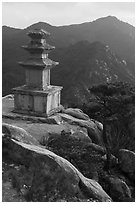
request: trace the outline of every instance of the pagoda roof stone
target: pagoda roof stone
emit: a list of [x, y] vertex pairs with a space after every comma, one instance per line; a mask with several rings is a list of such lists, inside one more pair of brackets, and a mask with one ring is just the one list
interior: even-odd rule
[[30, 44], [22, 46], [22, 48], [26, 49], [27, 50], [51, 50], [55, 49], [55, 46], [52, 46], [46, 43], [38, 44], [31, 44], [30, 42]]
[[59, 62], [56, 62], [48, 58], [41, 59], [37, 59], [31, 58], [33, 59], [28, 59], [27, 61], [23, 62], [17, 62], [22, 66], [28, 68], [33, 68], [31, 67], [35, 68], [33, 67], [37, 68], [41, 68], [43, 69], [45, 68], [50, 69], [59, 64]]
[[44, 38], [50, 36], [50, 33], [42, 29], [36, 29], [32, 31], [30, 31], [28, 32], [28, 36], [30, 36], [32, 38], [37, 38], [35, 39], [39, 38], [37, 39], [41, 38]]

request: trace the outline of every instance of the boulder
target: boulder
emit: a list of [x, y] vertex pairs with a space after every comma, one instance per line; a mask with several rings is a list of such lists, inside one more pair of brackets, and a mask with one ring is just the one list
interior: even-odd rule
[[70, 136], [69, 134], [70, 137], [78, 139], [80, 141], [86, 142], [87, 143], [91, 143], [92, 141], [90, 137], [88, 135], [87, 130], [88, 129], [77, 126], [75, 129], [73, 128], [70, 129]]
[[120, 149], [118, 155], [118, 157], [119, 165], [122, 171], [126, 173], [130, 176], [130, 178], [134, 179], [135, 177], [135, 153], [126, 149]]
[[88, 136], [82, 131], [75, 131], [77, 132], [72, 132], [74, 133], [69, 136], [77, 139], [80, 141], [87, 142], [85, 143], [90, 143], [93, 141], [88, 137], [90, 136]]
[[103, 145], [102, 135], [103, 125], [101, 129], [101, 126], [102, 124], [96, 121], [92, 120], [82, 120], [74, 117], [67, 114], [61, 113], [58, 114], [62, 117], [63, 120], [72, 125], [75, 125], [86, 128], [88, 132], [89, 137], [90, 137], [93, 142], [99, 145]]
[[[102, 155], [105, 155], [106, 151], [106, 149], [101, 146], [98, 145], [93, 143], [89, 143], [82, 146], [84, 147], [88, 150], [89, 149], [90, 150], [91, 149], [101, 154]], [[102, 159], [103, 156], [100, 158]]]
[[110, 195], [114, 202], [115, 201], [119, 201], [123, 202], [129, 200], [127, 199], [131, 199], [131, 193], [130, 189], [127, 185], [123, 180], [116, 177], [109, 176], [111, 177], [107, 177], [107, 182], [106, 180], [109, 189], [108, 190], [109, 195]]
[[4, 136], [3, 141], [3, 151], [6, 150], [6, 155], [10, 159], [27, 167], [31, 167], [34, 172], [32, 172], [31, 185], [28, 193], [30, 193], [32, 201], [37, 201], [46, 202], [49, 194], [51, 195], [56, 193], [62, 196], [61, 198], [67, 197], [72, 198], [72, 197], [87, 198], [93, 198], [98, 201], [107, 202], [112, 200], [97, 182], [91, 179], [85, 177], [69, 162], [63, 158], [60, 157], [48, 150], [35, 145], [26, 144], [22, 142], [17, 141], [14, 139]]
[[51, 116], [46, 118], [42, 117], [44, 118], [40, 117], [36, 120], [39, 122], [50, 124], [56, 124], [60, 125], [62, 122], [61, 118], [56, 114], [56, 115]]
[[92, 121], [96, 124], [97, 128], [101, 131], [103, 131], [103, 124], [98, 121], [97, 121], [93, 119], [90, 120]]
[[72, 126], [68, 127], [64, 126], [64, 129], [60, 132], [49, 132], [44, 135], [40, 138], [40, 141], [39, 141], [41, 145], [45, 146], [49, 143], [48, 142], [52, 140], [52, 141], [57, 139], [62, 136], [63, 137], [69, 137], [70, 141], [72, 139], [70, 138], [75, 139], [77, 139], [79, 141], [83, 141], [85, 143], [91, 143], [92, 141], [88, 135], [87, 133], [87, 129], [85, 128], [84, 128], [77, 126]]
[[12, 125], [5, 123], [3, 123], [2, 125], [2, 129], [3, 137], [5, 134], [7, 138], [8, 137], [16, 140], [22, 142], [29, 144], [33, 144], [37, 145], [39, 144], [37, 140], [35, 138], [22, 128]]
[[90, 120], [89, 116], [88, 115], [83, 113], [83, 111], [77, 108], [68, 108], [61, 111], [64, 113], [70, 115], [79, 119], [86, 120]]

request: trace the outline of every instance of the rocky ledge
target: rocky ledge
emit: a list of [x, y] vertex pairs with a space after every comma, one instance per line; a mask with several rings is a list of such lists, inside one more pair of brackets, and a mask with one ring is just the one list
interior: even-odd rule
[[[7, 202], [10, 201], [35, 201], [39, 202], [60, 201], [88, 201], [93, 202], [130, 201], [134, 201], [134, 164], [135, 154], [128, 150], [119, 150], [118, 159], [112, 155], [110, 172], [108, 173], [104, 168], [106, 160], [106, 151], [102, 139], [102, 124], [97, 121], [91, 119], [79, 109], [64, 109], [59, 113], [48, 118], [32, 117], [20, 115], [11, 112], [13, 104], [13, 98], [10, 96], [3, 99], [3, 125], [2, 129], [3, 135], [2, 139], [3, 151], [3, 201]], [[7, 191], [10, 196], [7, 196]]]

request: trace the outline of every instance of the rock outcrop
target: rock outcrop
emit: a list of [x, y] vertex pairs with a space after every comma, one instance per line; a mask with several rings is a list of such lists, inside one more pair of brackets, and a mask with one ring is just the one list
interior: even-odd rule
[[70, 108], [62, 110], [63, 113], [67, 114], [79, 119], [86, 120], [90, 120], [89, 116], [84, 113], [83, 112], [83, 111], [77, 108]]
[[[16, 114], [11, 111], [13, 109], [13, 97], [9, 95], [10, 96], [4, 98], [4, 109], [2, 130], [3, 152], [3, 164], [4, 168], [2, 168], [4, 178], [8, 178], [4, 184], [4, 189], [8, 182], [12, 188], [18, 192], [21, 192], [23, 200], [28, 201], [46, 202], [73, 201], [88, 201], [92, 202], [101, 201], [105, 202], [112, 201], [134, 201], [135, 193], [134, 181], [135, 177], [135, 156], [134, 152], [122, 148], [117, 155], [118, 159], [111, 154], [110, 171], [108, 172], [104, 167], [106, 159], [106, 150], [103, 145], [102, 136], [103, 125], [99, 122], [90, 118], [79, 109], [70, 108], [66, 109], [62, 108], [61, 112], [47, 118], [41, 117], [36, 117]], [[11, 174], [15, 183], [17, 182], [16, 187], [12, 185], [12, 179]], [[130, 134], [131, 139], [133, 140], [134, 135]], [[131, 133], [134, 133], [132, 126], [131, 127]], [[9, 108], [9, 102], [12, 104]], [[6, 187], [5, 192], [8, 191]], [[17, 201], [21, 199], [18, 197]]]
[[5, 123], [3, 123], [2, 126], [2, 133], [4, 134], [11, 139], [13, 139], [24, 143], [37, 145], [39, 144], [37, 140], [26, 131], [22, 128], [12, 125]]
[[72, 125], [75, 125], [86, 128], [88, 132], [88, 134], [92, 141], [97, 144], [102, 145], [103, 145], [102, 136], [102, 132], [103, 128], [102, 124], [94, 120], [85, 120], [79, 119], [67, 114], [61, 113], [58, 114], [61, 116], [62, 120], [67, 122], [68, 123]]
[[31, 194], [32, 200], [39, 201], [46, 201], [46, 196], [50, 191], [50, 194], [56, 192], [60, 193], [60, 195], [68, 197], [91, 198], [92, 198], [98, 201], [108, 202], [112, 200], [97, 182], [91, 179], [85, 177], [69, 162], [63, 158], [58, 156], [50, 151], [42, 148], [38, 146], [17, 141], [15, 139], [7, 137], [7, 135], [3, 133], [3, 157], [5, 156], [17, 163], [24, 165], [27, 167], [31, 166], [34, 172], [32, 180], [32, 184], [29, 190], [30, 194]]
[[135, 177], [135, 153], [126, 149], [120, 149], [119, 152], [118, 156], [119, 164], [120, 167], [122, 171], [128, 174], [130, 178], [132, 178], [134, 181]]
[[85, 143], [91, 143], [92, 141], [88, 135], [87, 130], [88, 129], [77, 126], [69, 126], [71, 127], [66, 127], [66, 130], [65, 128], [60, 132], [53, 131], [46, 134], [41, 137], [39, 142], [40, 142], [41, 145], [45, 146], [49, 143], [48, 142], [52, 140], [52, 141], [58, 139], [60, 136], [69, 137], [70, 140], [73, 139], [73, 138], [78, 140], [79, 141], [83, 141]]
[[109, 194], [113, 200], [118, 201], [119, 201], [123, 202], [128, 200], [131, 199], [131, 192], [129, 188], [125, 182], [121, 179], [117, 178], [119, 177], [109, 176], [108, 178], [107, 176], [106, 183], [108, 186], [108, 190]]
[[[84, 146], [88, 151], [88, 149], [92, 149], [100, 153], [101, 155], [105, 155], [106, 151], [106, 149], [101, 146], [98, 145], [93, 143], [87, 143], [89, 144], [85, 144]], [[103, 157], [104, 156], [102, 156], [102, 157]]]

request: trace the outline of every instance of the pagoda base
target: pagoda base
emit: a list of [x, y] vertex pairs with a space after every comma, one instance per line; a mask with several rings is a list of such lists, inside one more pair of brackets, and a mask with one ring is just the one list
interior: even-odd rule
[[15, 109], [11, 112], [15, 113], [27, 115], [31, 116], [44, 117], [48, 117], [54, 115], [56, 113], [60, 112], [61, 111], [63, 106], [61, 105], [59, 106], [58, 107], [58, 108], [53, 109], [47, 113], [41, 113], [25, 110], [19, 110]]
[[63, 87], [57, 86], [48, 86], [45, 90], [31, 89], [25, 85], [24, 86], [18, 87], [13, 89], [14, 97], [14, 108], [13, 112], [19, 113], [21, 114], [37, 116], [47, 117], [55, 113], [60, 111], [62, 106], [60, 104], [60, 92], [62, 88]]

